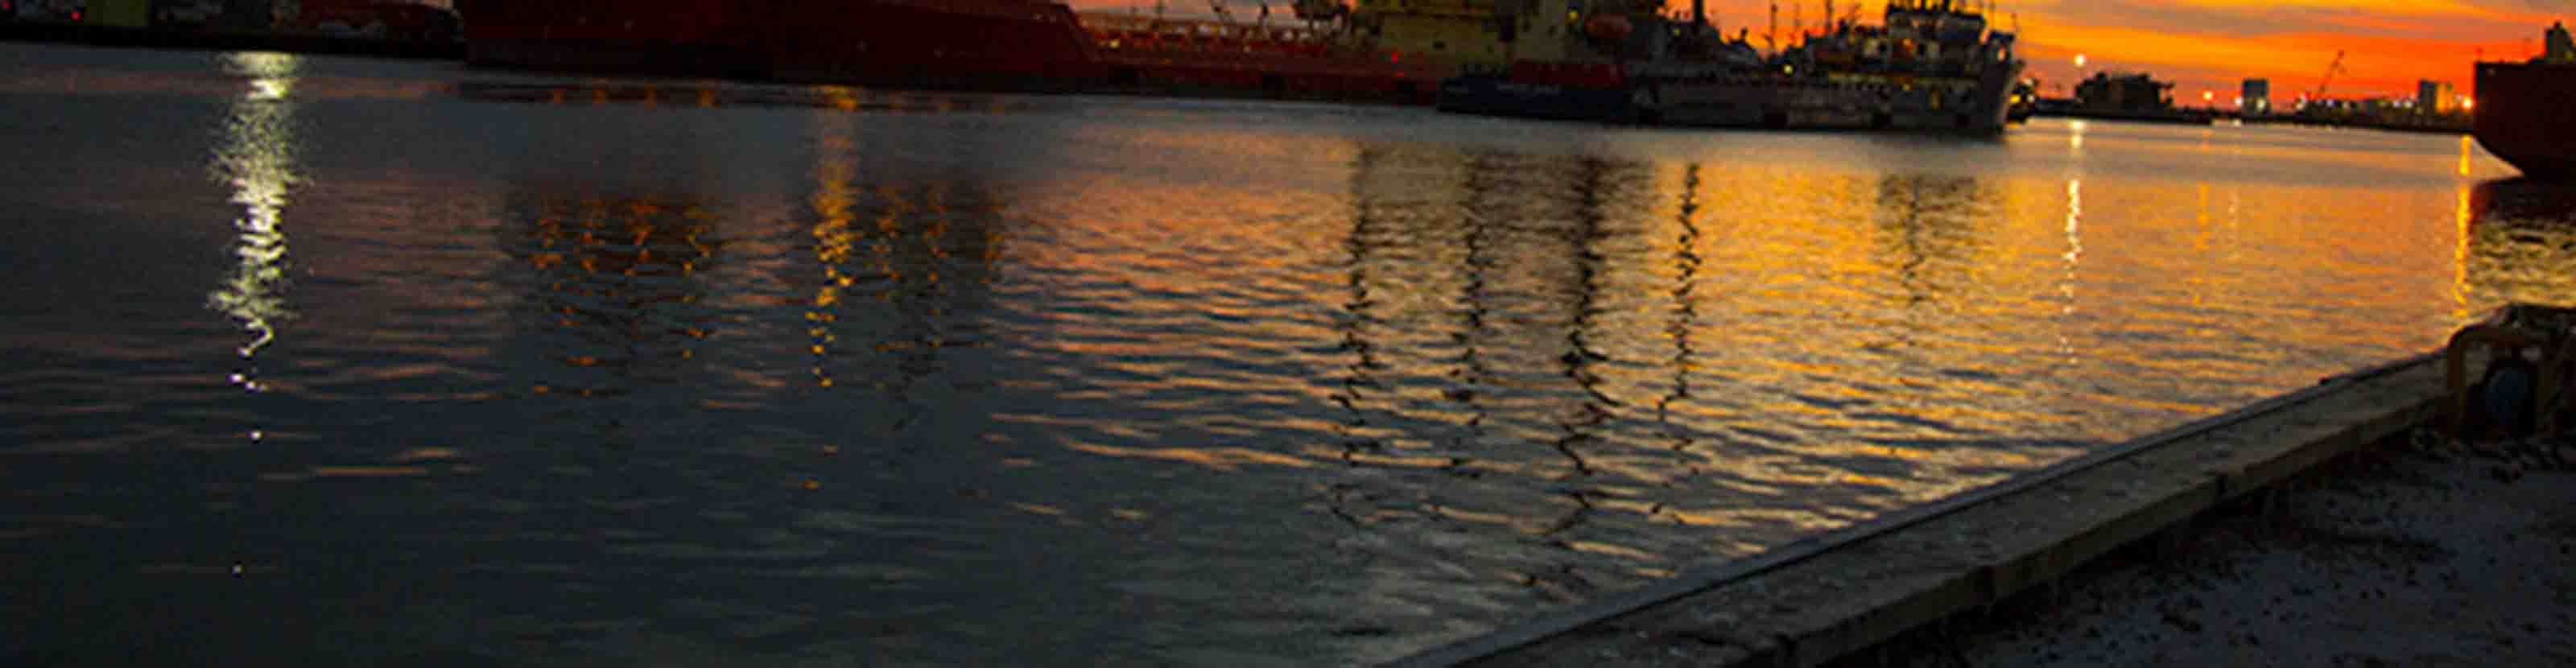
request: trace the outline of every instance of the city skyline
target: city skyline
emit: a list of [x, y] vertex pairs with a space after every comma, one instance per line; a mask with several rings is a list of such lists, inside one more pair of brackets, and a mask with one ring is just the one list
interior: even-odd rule
[[[2218, 106], [2230, 106], [2243, 78], [2272, 80], [2275, 102], [2295, 100], [2314, 91], [2339, 51], [2343, 62], [2326, 93], [2329, 98], [2408, 97], [2422, 79], [2445, 81], [2471, 95], [2471, 65], [2478, 60], [2520, 60], [2539, 54], [2541, 31], [2576, 7], [2566, 0], [2349, 0], [2008, 0], [1992, 3], [1991, 25], [2020, 34], [2022, 55], [2049, 95], [2067, 94], [2079, 79], [2095, 72], [2144, 72], [2173, 83], [2176, 103], [2198, 105], [2203, 91], [2212, 93]], [[1769, 21], [1769, 0], [1705, 0], [1711, 21], [1730, 33], [1749, 28], [1758, 44]], [[1824, 24], [1824, 2], [1779, 3], [1781, 43], [1788, 43], [1800, 18], [1810, 27]], [[1069, 0], [1078, 11], [1154, 7], [1154, 0]], [[1204, 0], [1163, 0], [1169, 12], [1200, 15], [1209, 13]], [[1259, 3], [1252, 0], [1225, 0], [1238, 17], [1255, 15]], [[1885, 1], [1859, 3], [1864, 20], [1873, 21]], [[1271, 2], [1274, 19], [1287, 19], [1290, 0]], [[1687, 12], [1688, 0], [1667, 0], [1671, 10]], [[1852, 0], [1837, 3], [1836, 13], [1849, 13]]]

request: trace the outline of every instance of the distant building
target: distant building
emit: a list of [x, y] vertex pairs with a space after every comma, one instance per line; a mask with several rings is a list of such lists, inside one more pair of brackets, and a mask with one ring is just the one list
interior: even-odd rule
[[2268, 114], [2271, 110], [2269, 98], [2269, 80], [2261, 78], [2250, 78], [2243, 81], [2240, 95], [2239, 108], [2242, 113], [2255, 114]]
[[2075, 91], [2079, 107], [2086, 111], [2105, 112], [2136, 112], [2169, 110], [2173, 104], [2169, 93], [2173, 83], [2153, 80], [2148, 74], [2140, 73], [2114, 76], [2107, 73], [2098, 73], [2079, 83]]
[[2458, 102], [2453, 86], [2448, 81], [2420, 80], [2414, 108], [2420, 114], [2445, 114], [2458, 111]]
[[2576, 41], [2571, 41], [2570, 34], [2562, 23], [2555, 23], [2545, 34], [2545, 53], [2540, 60], [2552, 63], [2576, 63]]

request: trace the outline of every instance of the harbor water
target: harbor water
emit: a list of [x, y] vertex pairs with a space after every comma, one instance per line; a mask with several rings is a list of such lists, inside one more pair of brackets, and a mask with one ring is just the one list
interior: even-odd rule
[[1955, 492], [2441, 342], [2451, 329], [2508, 300], [2576, 300], [2576, 190], [2524, 182], [2464, 137], [2278, 127], [2191, 127], [2041, 120], [1994, 138], [1633, 129], [1451, 116], [1409, 108], [1135, 98], [917, 94], [694, 81], [562, 78], [351, 58], [117, 50], [0, 44], [0, 267], [11, 279], [0, 313], [0, 663], [27, 665], [1323, 665], [1374, 663]]

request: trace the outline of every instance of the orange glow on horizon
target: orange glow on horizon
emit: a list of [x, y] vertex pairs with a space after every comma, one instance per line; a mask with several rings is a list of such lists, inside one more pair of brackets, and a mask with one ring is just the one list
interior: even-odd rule
[[[2520, 60], [2536, 55], [2542, 30], [2563, 17], [2534, 10], [2515, 0], [2026, 0], [2019, 2], [1993, 0], [1992, 26], [2020, 33], [2022, 54], [2047, 95], [2069, 94], [2073, 82], [2096, 71], [2144, 71], [2177, 84], [2177, 89], [2235, 90], [2243, 78], [2269, 78], [2275, 99], [2290, 99], [2313, 91], [2338, 50], [2347, 53], [2343, 70], [2334, 77], [2326, 98], [2411, 97], [2419, 80], [2444, 80], [2473, 96], [2472, 65], [2477, 60]], [[1770, 0], [1704, 0], [1711, 21], [1729, 35], [1747, 29], [1758, 46], [1769, 19]], [[1824, 24], [1821, 0], [1808, 4], [1780, 1], [1779, 32], [1784, 47], [1800, 31], [1791, 9], [1802, 9], [1804, 28]], [[1140, 0], [1069, 0], [1077, 9], [1102, 10], [1153, 6]], [[1873, 22], [1883, 2], [1837, 2], [1836, 15], [1856, 13]], [[1671, 13], [1688, 13], [1689, 0], [1666, 0]], [[2085, 65], [2072, 65], [2078, 53], [2087, 56]]]

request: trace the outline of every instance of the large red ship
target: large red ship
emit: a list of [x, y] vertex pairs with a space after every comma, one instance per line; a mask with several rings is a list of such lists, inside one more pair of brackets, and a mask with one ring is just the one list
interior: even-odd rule
[[681, 0], [561, 0], [541, 3], [506, 0], [455, 0], [464, 22], [469, 65], [685, 76], [757, 77], [785, 80], [947, 88], [1056, 89], [1079, 88], [1099, 80], [1104, 73], [1072, 12], [1063, 3], [1040, 0], [781, 0], [759, 4], [696, 2]]
[[2568, 104], [2576, 99], [2576, 47], [2564, 25], [2554, 25], [2547, 34], [2547, 54], [2526, 63], [2485, 62], [2476, 65], [2475, 81], [2474, 132], [2481, 146], [2532, 178], [2557, 180], [2576, 179], [2576, 124], [2570, 121]]
[[455, 0], [464, 22], [469, 65], [664, 75], [759, 78], [808, 83], [848, 83], [910, 88], [1120, 92], [1306, 98], [1426, 103], [1456, 66], [1390, 51], [1337, 43], [1333, 33], [1315, 28], [1107, 14], [1079, 15], [1056, 0], [779, 0], [757, 6], [677, 0], [562, 0], [541, 3], [507, 0]]

